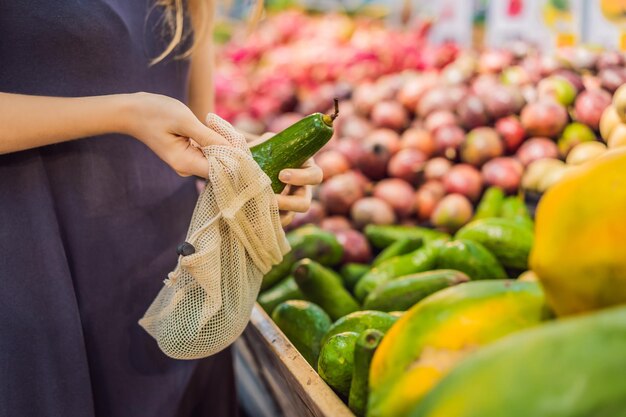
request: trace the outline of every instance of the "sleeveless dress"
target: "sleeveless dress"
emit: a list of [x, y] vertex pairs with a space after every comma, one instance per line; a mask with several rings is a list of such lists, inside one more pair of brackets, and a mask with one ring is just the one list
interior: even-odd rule
[[[163, 355], [154, 341], [137, 323], [163, 285], [163, 280], [177, 262], [176, 247], [184, 238], [197, 197], [193, 179], [180, 177], [139, 141], [123, 135], [103, 135], [0, 156], [0, 416], [57, 417], [150, 417], [231, 416], [237, 414], [231, 354], [229, 350], [201, 361], [176, 361]], [[160, 11], [153, 4], [154, 0], [0, 0], [0, 92], [53, 96], [85, 96], [144, 91], [163, 94], [185, 101], [188, 77], [188, 62], [172, 59], [150, 67], [148, 62], [166, 47]], [[37, 114], [31, 114], [32, 123], [37, 123]]]

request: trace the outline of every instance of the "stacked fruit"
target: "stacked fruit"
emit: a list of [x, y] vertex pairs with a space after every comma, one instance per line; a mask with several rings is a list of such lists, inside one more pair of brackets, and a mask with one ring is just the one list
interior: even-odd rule
[[352, 86], [409, 68], [414, 69], [441, 68], [455, 57], [457, 49], [454, 45], [431, 45], [426, 42], [428, 23], [418, 24], [409, 29], [401, 30], [386, 28], [381, 21], [365, 17], [353, 18], [340, 14], [325, 14], [321, 16], [310, 16], [298, 11], [290, 11], [269, 16], [251, 34], [245, 27], [237, 30], [232, 39], [219, 49], [215, 76], [217, 113], [241, 129], [261, 135], [265, 130], [277, 132], [283, 129], [270, 122], [285, 112], [296, 112], [301, 115], [325, 110], [334, 97], [343, 97], [350, 93]]
[[[345, 263], [344, 249], [333, 234], [310, 224], [288, 233], [293, 251], [266, 276], [259, 301], [298, 350], [357, 415], [442, 417], [559, 416], [588, 415], [588, 410], [605, 415], [620, 415], [626, 407], [626, 389], [622, 370], [626, 368], [626, 285], [626, 259], [624, 255], [626, 224], [621, 217], [626, 209], [626, 150], [618, 149], [580, 165], [552, 187], [539, 204], [535, 228], [522, 202], [515, 197], [505, 197], [499, 188], [490, 188], [483, 194], [475, 218], [453, 235], [420, 226], [368, 225], [364, 231], [369, 243], [379, 252], [370, 264]], [[552, 321], [555, 312], [559, 316], [586, 315]], [[529, 264], [534, 270], [521, 273]]]
[[[378, 343], [402, 314], [434, 293], [450, 294], [434, 304], [436, 309], [446, 310], [448, 301], [469, 292], [479, 305], [459, 306], [458, 314], [462, 315], [474, 308], [495, 308], [504, 297], [520, 298], [520, 302], [514, 302], [510, 310], [500, 311], [500, 320], [515, 323], [497, 331], [498, 336], [530, 325], [542, 318], [543, 299], [537, 283], [521, 283], [511, 287], [507, 277], [516, 277], [526, 270], [533, 239], [532, 222], [523, 202], [518, 197], [506, 197], [500, 189], [494, 187], [487, 190], [479, 204], [476, 216], [453, 236], [441, 231], [415, 226], [369, 224], [365, 227], [366, 245], [375, 249], [376, 257], [370, 263], [354, 263], [351, 256], [352, 244], [342, 245], [346, 231], [329, 232], [313, 225], [304, 226], [287, 234], [293, 250], [265, 276], [259, 302], [303, 355], [329, 385], [346, 400], [357, 414], [363, 415], [369, 391], [369, 362]], [[533, 300], [532, 306], [520, 304], [526, 296]], [[484, 326], [495, 326], [495, 322], [486, 320]], [[406, 342], [399, 341], [393, 346], [406, 346]], [[366, 365], [354, 365], [365, 360]]]
[[[486, 187], [497, 186], [508, 194], [516, 194], [521, 187], [524, 191], [541, 193], [564, 175], [566, 166], [578, 165], [605, 151], [606, 147], [598, 137], [601, 116], [611, 101], [611, 93], [625, 78], [622, 55], [611, 52], [595, 53], [581, 61], [564, 54], [557, 60], [528, 51], [517, 56], [505, 51], [486, 51], [478, 55], [466, 51], [440, 72], [402, 72], [357, 86], [350, 100], [344, 101], [333, 139], [316, 159], [326, 175], [317, 195], [318, 201], [309, 213], [297, 216], [295, 225], [314, 223], [330, 230], [338, 224], [350, 223], [357, 230], [368, 224], [422, 224], [453, 233], [472, 218], [474, 207]], [[612, 83], [607, 73], [617, 78]]]

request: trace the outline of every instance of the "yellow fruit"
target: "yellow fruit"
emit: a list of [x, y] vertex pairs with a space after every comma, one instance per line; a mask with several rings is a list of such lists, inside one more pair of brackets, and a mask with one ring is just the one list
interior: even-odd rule
[[533, 162], [529, 164], [522, 178], [522, 188], [526, 190], [538, 190], [540, 181], [549, 173], [554, 170], [558, 170], [565, 167], [565, 164], [561, 160], [549, 158], [545, 158]]
[[524, 272], [517, 277], [518, 281], [527, 282], [533, 282], [538, 281], [538, 279], [536, 275], [533, 271], [529, 270]]
[[599, 126], [601, 135], [605, 142], [609, 139], [613, 130], [621, 123], [621, 120], [615, 109], [615, 107], [611, 105], [604, 110], [600, 120]]
[[530, 257], [530, 265], [544, 287], [548, 301], [558, 315], [574, 314], [626, 302], [626, 149], [615, 149], [570, 171], [567, 176], [545, 193], [537, 208], [534, 245]]
[[626, 123], [626, 83], [618, 88], [615, 92], [613, 96], [613, 105], [616, 111], [622, 122]]
[[465, 283], [442, 290], [424, 299], [409, 310], [388, 331], [376, 351], [372, 360], [369, 377], [370, 390], [367, 417], [404, 417], [458, 362], [481, 347], [516, 331], [537, 325], [547, 318], [545, 300], [540, 285], [535, 282], [521, 282], [508, 280], [484, 280]]
[[544, 177], [540, 179], [538, 184], [537, 191], [544, 192], [557, 183], [568, 173], [571, 168], [566, 165], [562, 165], [561, 167], [554, 168], [547, 172]]
[[626, 125], [622, 124], [618, 124], [613, 130], [613, 131], [609, 137], [607, 143], [608, 147], [611, 149], [626, 145]]
[[567, 165], [579, 165], [596, 158], [601, 155], [607, 151], [607, 147], [604, 143], [598, 142], [585, 142], [577, 145], [571, 150], [566, 159]]

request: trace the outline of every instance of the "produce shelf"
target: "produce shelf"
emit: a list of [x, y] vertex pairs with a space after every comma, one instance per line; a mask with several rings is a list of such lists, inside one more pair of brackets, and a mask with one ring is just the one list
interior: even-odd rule
[[249, 370], [250, 375], [256, 379], [255, 383], [262, 386], [273, 398], [278, 412], [284, 417], [355, 417], [349, 409], [308, 363], [297, 350], [261, 307], [257, 304], [253, 309], [250, 322], [243, 334], [234, 345], [235, 354], [245, 369]]

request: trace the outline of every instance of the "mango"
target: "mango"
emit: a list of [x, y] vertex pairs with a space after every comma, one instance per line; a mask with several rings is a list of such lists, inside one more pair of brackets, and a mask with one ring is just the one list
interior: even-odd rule
[[464, 283], [438, 292], [421, 301], [403, 315], [389, 330], [374, 354], [370, 371], [370, 395], [367, 417], [385, 417], [404, 416], [419, 403], [423, 396], [451, 369], [463, 358], [480, 347], [513, 332], [536, 325], [548, 317], [542, 292], [538, 283], [507, 280], [489, 280]]
[[544, 288], [548, 302], [558, 315], [576, 314], [626, 302], [626, 188], [626, 149], [615, 149], [573, 170], [564, 178], [545, 193], [537, 208], [534, 246], [530, 255], [530, 265]]
[[579, 317], [565, 319], [510, 335], [486, 347], [466, 359], [440, 382], [409, 415], [413, 417], [598, 417], [626, 417], [626, 381], [624, 375], [626, 361], [626, 307], [619, 307]]

